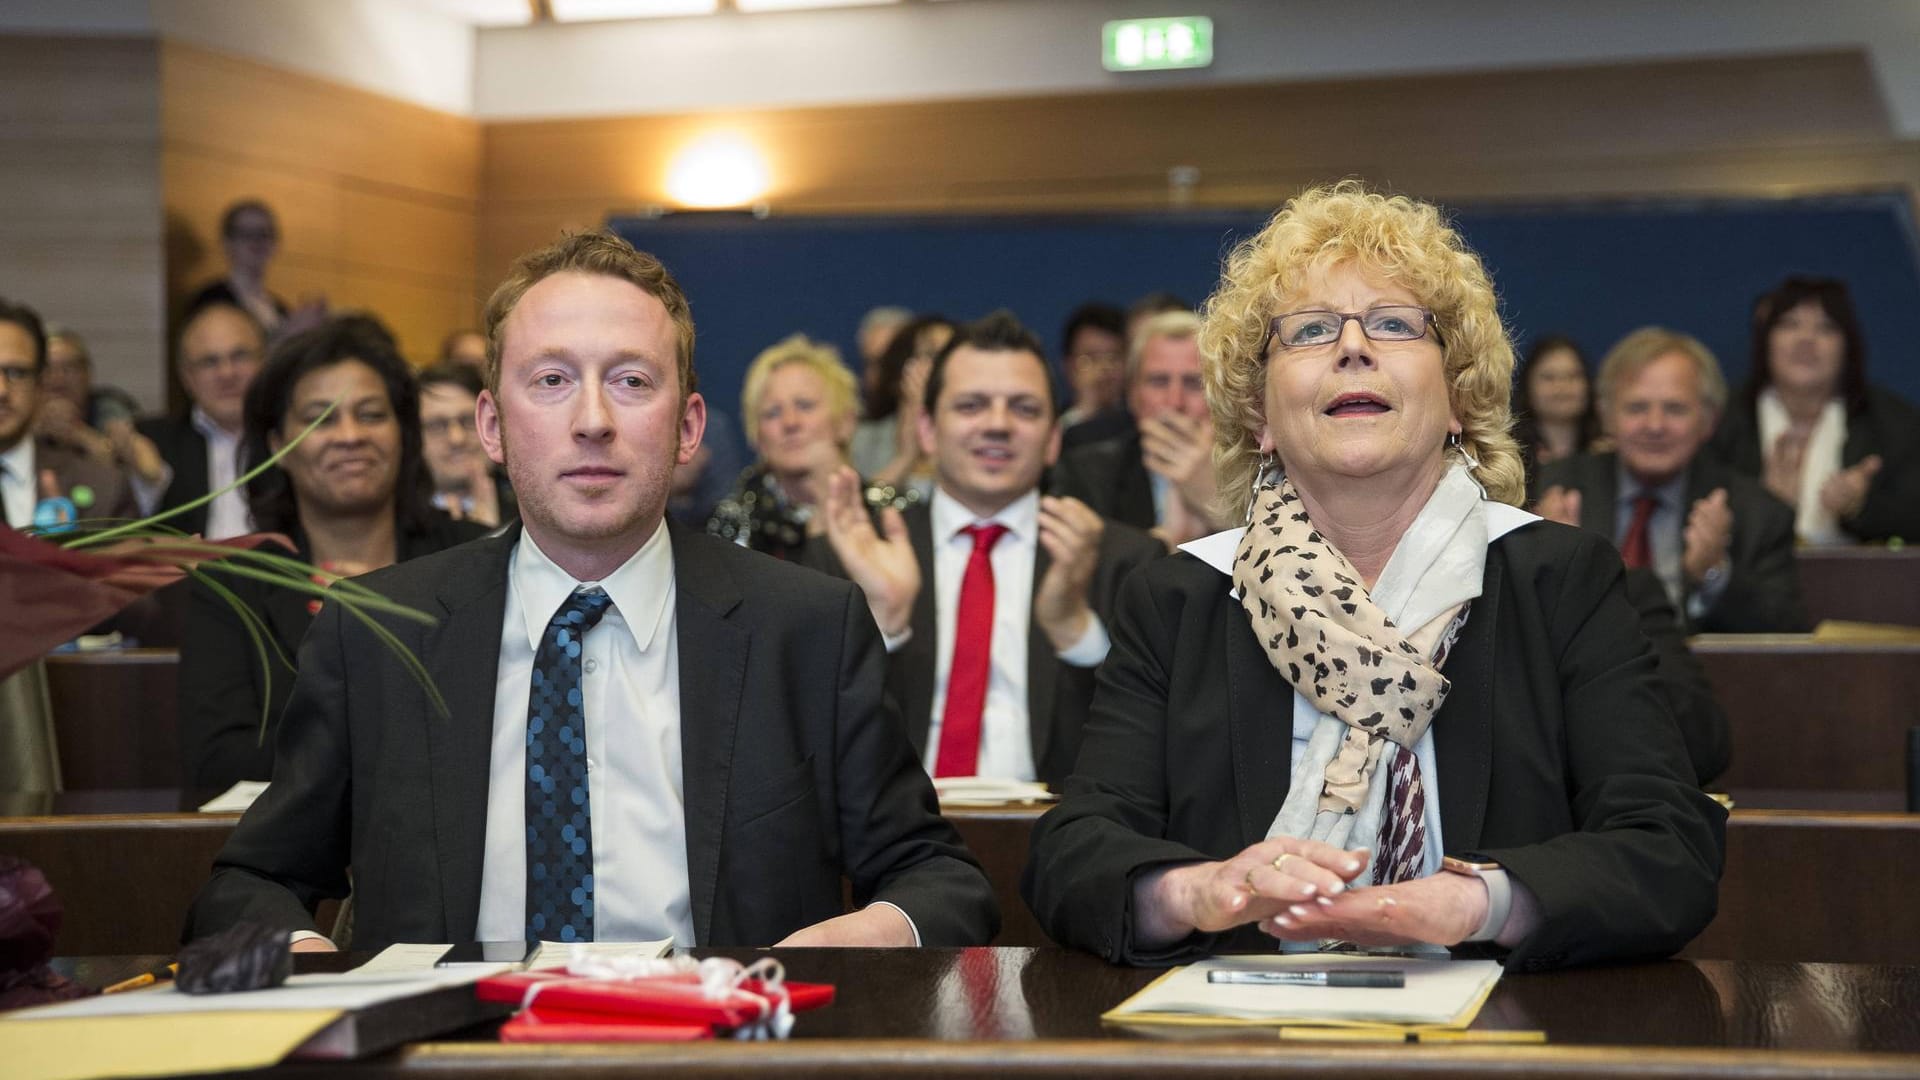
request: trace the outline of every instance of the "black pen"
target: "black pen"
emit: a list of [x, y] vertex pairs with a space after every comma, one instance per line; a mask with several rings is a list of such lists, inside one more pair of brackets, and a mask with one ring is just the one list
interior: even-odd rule
[[1326, 970], [1225, 969], [1208, 971], [1207, 976], [1208, 983], [1268, 985], [1320, 986], [1338, 988], [1373, 988], [1392, 989], [1405, 988], [1405, 973], [1400, 970]]

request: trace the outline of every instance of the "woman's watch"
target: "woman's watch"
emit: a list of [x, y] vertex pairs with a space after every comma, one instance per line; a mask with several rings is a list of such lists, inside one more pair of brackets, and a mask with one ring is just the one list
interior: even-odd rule
[[1498, 863], [1475, 853], [1464, 853], [1460, 856], [1443, 856], [1441, 867], [1443, 871], [1479, 878], [1487, 889], [1488, 905], [1487, 914], [1481, 925], [1465, 940], [1469, 942], [1483, 942], [1495, 939], [1504, 927], [1511, 909], [1511, 885], [1502, 866]]

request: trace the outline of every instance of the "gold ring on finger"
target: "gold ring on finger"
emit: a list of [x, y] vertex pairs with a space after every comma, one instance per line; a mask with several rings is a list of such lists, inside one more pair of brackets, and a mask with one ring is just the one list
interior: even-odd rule
[[1284, 872], [1284, 863], [1286, 859], [1293, 857], [1292, 853], [1284, 853], [1277, 857], [1271, 864], [1272, 868], [1279, 872]]

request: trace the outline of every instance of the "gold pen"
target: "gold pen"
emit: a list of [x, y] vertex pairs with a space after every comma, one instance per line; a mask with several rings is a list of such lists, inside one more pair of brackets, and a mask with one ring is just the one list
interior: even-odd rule
[[1360, 1028], [1288, 1026], [1278, 1029], [1278, 1038], [1289, 1041], [1337, 1042], [1429, 1043], [1522, 1044], [1542, 1044], [1547, 1041], [1545, 1031], [1492, 1029], [1486, 1030], [1464, 1029], [1405, 1030], [1386, 1028]]
[[152, 985], [163, 979], [170, 979], [177, 975], [179, 967], [178, 961], [163, 966], [104, 988], [101, 994], [110, 994], [139, 989]]

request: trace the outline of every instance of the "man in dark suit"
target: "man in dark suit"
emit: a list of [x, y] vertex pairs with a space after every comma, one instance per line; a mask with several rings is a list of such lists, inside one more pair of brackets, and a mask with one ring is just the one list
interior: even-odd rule
[[22, 529], [34, 524], [56, 525], [82, 518], [134, 518], [139, 516], [131, 486], [123, 470], [33, 434], [42, 397], [40, 386], [46, 363], [46, 332], [37, 312], [26, 305], [0, 299], [0, 523]]
[[1051, 483], [1055, 494], [1082, 500], [1101, 515], [1153, 533], [1170, 548], [1211, 533], [1229, 524], [1213, 511], [1212, 424], [1204, 393], [1198, 342], [1199, 318], [1189, 311], [1173, 311], [1147, 319], [1130, 347], [1127, 371], [1127, 405], [1138, 426], [1115, 438], [1075, 445], [1063, 453]]
[[1542, 473], [1543, 494], [1536, 511], [1546, 517], [1603, 534], [1616, 542], [1629, 569], [1649, 569], [1659, 578], [1691, 632], [1798, 632], [1808, 628], [1793, 557], [1793, 512], [1755, 483], [1701, 453], [1726, 402], [1726, 386], [1715, 358], [1696, 338], [1649, 326], [1622, 338], [1602, 363], [1598, 383], [1603, 418], [1617, 445], [1617, 452], [1582, 455], [1550, 464]]
[[[213, 303], [195, 310], [181, 330], [175, 368], [191, 404], [185, 415], [145, 420], [138, 425], [140, 432], [153, 442], [171, 472], [157, 509], [171, 511], [228, 485], [235, 479], [246, 392], [264, 359], [264, 333], [250, 315], [230, 303]], [[252, 531], [244, 490], [235, 490], [169, 520], [171, 526], [212, 539], [223, 539]]]
[[[328, 604], [309, 633], [277, 746], [273, 785], [240, 823], [189, 917], [190, 938], [247, 918], [299, 931], [296, 948], [326, 948], [309, 915], [319, 899], [345, 894], [352, 866], [356, 949], [399, 941], [656, 939], [712, 946], [984, 944], [999, 922], [990, 886], [938, 809], [896, 717], [884, 706], [882, 643], [853, 587], [662, 523], [673, 469], [691, 460], [703, 435], [705, 404], [695, 390], [688, 302], [664, 267], [610, 234], [581, 234], [520, 259], [489, 303], [490, 379], [478, 411], [480, 439], [521, 495], [521, 528], [361, 578], [368, 587], [436, 617], [437, 626], [387, 622], [445, 696], [444, 716], [399, 658], [362, 625]], [[842, 915], [843, 875], [860, 910]]]
[[861, 586], [889, 644], [888, 688], [904, 709], [910, 736], [929, 772], [937, 776], [986, 776], [1060, 784], [1072, 770], [1092, 694], [1094, 671], [1108, 650], [1105, 622], [1124, 576], [1163, 552], [1161, 546], [1140, 530], [1103, 520], [1077, 499], [1040, 497], [1039, 478], [1059, 452], [1060, 428], [1038, 339], [1004, 311], [961, 328], [933, 362], [921, 424], [921, 443], [935, 464], [933, 498], [900, 514], [887, 512], [885, 538], [874, 527], [850, 469], [832, 483], [826, 512], [833, 562], [820, 568], [845, 573]]

